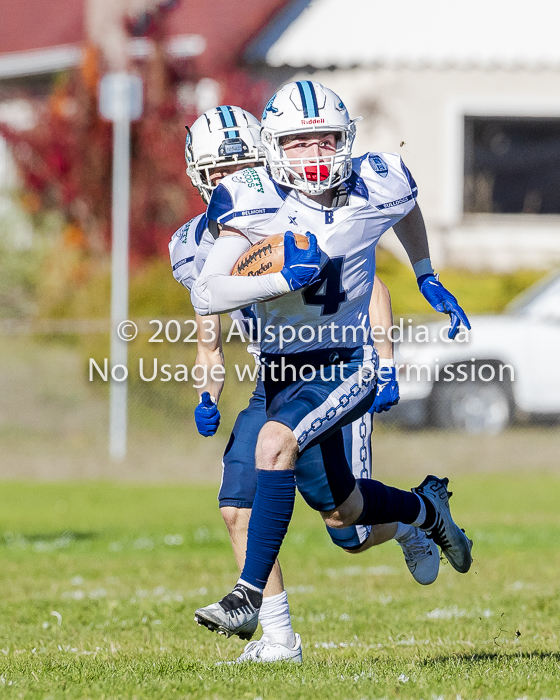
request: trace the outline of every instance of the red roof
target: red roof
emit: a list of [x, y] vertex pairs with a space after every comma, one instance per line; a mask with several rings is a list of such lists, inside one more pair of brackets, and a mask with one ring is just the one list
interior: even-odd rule
[[[201, 74], [210, 75], [218, 73], [228, 64], [236, 63], [242, 54], [244, 48], [290, 0], [283, 0], [196, 0], [179, 0], [178, 6], [169, 12], [165, 19], [165, 28], [170, 36], [188, 34], [202, 35], [206, 41], [206, 50], [195, 60]], [[94, 0], [0, 0], [0, 54], [83, 42], [85, 38], [84, 18], [86, 3]]]
[[202, 74], [210, 75], [220, 71], [224, 64], [238, 59], [245, 47], [281, 9], [288, 4], [288, 0], [236, 0], [180, 0], [179, 5], [166, 17], [166, 28], [170, 34], [200, 34], [206, 39], [206, 50], [197, 58], [197, 64]]
[[0, 0], [0, 54], [78, 43], [84, 40], [85, 36], [84, 21], [84, 3], [80, 0], [12, 0]]

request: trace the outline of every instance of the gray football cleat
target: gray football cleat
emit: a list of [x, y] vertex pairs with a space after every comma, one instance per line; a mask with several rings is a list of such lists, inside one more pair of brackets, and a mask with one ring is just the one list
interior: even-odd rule
[[245, 640], [250, 640], [257, 628], [259, 611], [262, 603], [262, 593], [237, 584], [231, 593], [225, 596], [221, 601], [196, 610], [194, 619], [200, 626], [205, 626], [211, 631], [215, 631], [228, 637], [236, 635]]
[[429, 528], [420, 528], [441, 548], [442, 552], [454, 569], [461, 573], [467, 573], [472, 563], [471, 551], [472, 547], [472, 542], [466, 535], [463, 530], [458, 527], [451, 516], [449, 504], [449, 498], [452, 494], [447, 490], [448, 478], [441, 479], [430, 474], [418, 487], [411, 489], [415, 493], [420, 494], [427, 498], [433, 505], [436, 513], [435, 523]]
[[426, 533], [416, 528], [411, 528], [410, 533], [405, 537], [397, 541], [403, 551], [406, 563], [410, 572], [416, 581], [423, 585], [428, 585], [434, 582], [437, 578], [439, 571], [440, 560], [439, 551], [433, 540], [426, 535]]

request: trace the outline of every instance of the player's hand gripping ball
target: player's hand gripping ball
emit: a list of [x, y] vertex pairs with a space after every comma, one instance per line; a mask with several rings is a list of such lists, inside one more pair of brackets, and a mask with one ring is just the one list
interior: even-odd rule
[[321, 253], [314, 234], [294, 234], [289, 231], [284, 234], [277, 234], [267, 237], [253, 246], [241, 256], [235, 264], [232, 274], [236, 276], [257, 276], [281, 271], [293, 291], [308, 285], [316, 279], [319, 274]]

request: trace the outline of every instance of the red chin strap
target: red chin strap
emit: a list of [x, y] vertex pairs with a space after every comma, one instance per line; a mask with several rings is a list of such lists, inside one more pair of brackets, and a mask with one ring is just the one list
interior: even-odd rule
[[[308, 166], [304, 168], [305, 174], [307, 180], [312, 182], [323, 181], [329, 178], [329, 170], [328, 166], [324, 165], [319, 165], [318, 170], [316, 166]], [[319, 173], [319, 179], [317, 176], [317, 170]]]

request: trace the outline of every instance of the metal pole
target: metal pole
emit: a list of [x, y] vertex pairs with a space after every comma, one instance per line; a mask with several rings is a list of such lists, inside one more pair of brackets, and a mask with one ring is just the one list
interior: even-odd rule
[[[118, 365], [127, 366], [128, 353], [127, 343], [117, 336], [118, 323], [128, 318], [128, 278], [129, 232], [130, 170], [130, 118], [120, 117], [114, 121], [113, 132], [112, 207], [112, 258], [111, 281], [111, 367]], [[109, 453], [112, 460], [121, 462], [126, 455], [127, 445], [127, 379], [120, 381], [110, 378], [110, 404]], [[123, 370], [119, 368], [115, 371], [118, 378], [123, 377]]]

